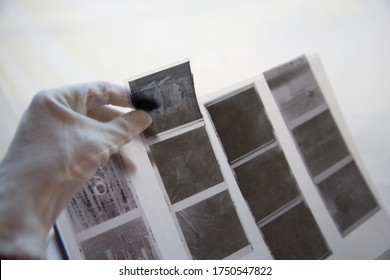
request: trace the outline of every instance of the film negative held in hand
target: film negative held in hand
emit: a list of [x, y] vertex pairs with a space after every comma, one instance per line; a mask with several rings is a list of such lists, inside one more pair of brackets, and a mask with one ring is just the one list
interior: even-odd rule
[[60, 217], [56, 226], [67, 257], [74, 259], [288, 259], [296, 260], [335, 259], [374, 259], [390, 248], [390, 218], [383, 208], [351, 140], [318, 57], [301, 56], [266, 72], [262, 75], [221, 90], [198, 100], [195, 89], [194, 79], [188, 60], [127, 81], [132, 102], [139, 109], [147, 110], [153, 120], [152, 125], [138, 138], [123, 147], [120, 154], [114, 155], [76, 195]]

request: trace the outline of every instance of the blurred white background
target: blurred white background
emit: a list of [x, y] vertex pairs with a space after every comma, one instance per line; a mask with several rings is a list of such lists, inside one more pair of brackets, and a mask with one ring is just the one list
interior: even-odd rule
[[0, 156], [4, 155], [21, 115], [35, 93], [41, 89], [101, 79], [123, 84], [126, 79], [184, 59], [190, 59], [197, 93], [199, 97], [254, 76], [302, 54], [318, 53], [322, 61], [351, 134], [375, 187], [388, 211], [390, 210], [390, 104], [390, 1], [386, 0], [225, 0], [117, 0], [113, 1], [51, 0], [0, 0], [0, 111], [1, 121]]

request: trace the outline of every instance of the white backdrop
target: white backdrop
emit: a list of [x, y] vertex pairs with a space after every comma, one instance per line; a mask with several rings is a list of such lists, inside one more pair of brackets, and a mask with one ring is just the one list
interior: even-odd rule
[[41, 89], [73, 83], [105, 79], [112, 82], [123, 83], [125, 79], [185, 59], [190, 58], [197, 93], [199, 97], [258, 74], [302, 54], [319, 53], [340, 107], [362, 159], [386, 208], [390, 212], [390, 112], [389, 66], [390, 62], [390, 1], [384, 0], [235, 0], [163, 0], [82, 1], [78, 0], [0, 0], [0, 113], [1, 121], [0, 156], [4, 155], [21, 114], [35, 93]]

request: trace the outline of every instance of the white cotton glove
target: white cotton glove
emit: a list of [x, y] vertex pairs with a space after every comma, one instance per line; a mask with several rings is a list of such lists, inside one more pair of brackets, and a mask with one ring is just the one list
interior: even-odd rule
[[[150, 125], [151, 119], [145, 112], [137, 110], [118, 116], [113, 110], [104, 105], [108, 104], [129, 107], [129, 102], [126, 89], [119, 86], [103, 82], [99, 82], [44, 91], [37, 94], [23, 116], [8, 152], [0, 165], [0, 256], [8, 258], [44, 258], [48, 231], [61, 211], [83, 184], [93, 176], [99, 167], [107, 162], [111, 154], [117, 153], [120, 147], [130, 141]], [[101, 121], [96, 120], [86, 115], [93, 117]]]

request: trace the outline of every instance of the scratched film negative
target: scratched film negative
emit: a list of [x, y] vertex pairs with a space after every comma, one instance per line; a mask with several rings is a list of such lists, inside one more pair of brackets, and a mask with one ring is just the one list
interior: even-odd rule
[[260, 227], [262, 233], [267, 244], [275, 258], [281, 260], [292, 260], [297, 259], [301, 260], [324, 259], [330, 255], [330, 252], [327, 246], [311, 212], [304, 202], [300, 202], [288, 211], [283, 213], [268, 223]]
[[133, 185], [129, 176], [128, 171], [119, 154], [111, 156], [109, 160], [104, 166], [100, 167], [96, 173], [81, 189], [74, 197], [67, 208], [67, 212], [74, 230], [76, 233], [75, 238], [78, 244], [82, 256], [86, 259], [98, 260], [103, 259], [159, 259], [159, 255], [149, 231], [144, 220], [142, 209], [137, 204], [133, 191]]
[[84, 241], [80, 242], [80, 247], [85, 259], [94, 260], [152, 260], [159, 259], [158, 253], [154, 247], [150, 235], [142, 218], [140, 217], [102, 233]]
[[74, 197], [67, 208], [71, 221], [76, 232], [82, 231], [125, 213], [137, 207], [132, 191], [131, 192], [132, 183], [127, 173], [126, 168], [119, 155], [112, 155], [107, 164], [99, 168], [96, 174], [81, 189]]
[[[307, 214], [304, 219], [298, 218], [290, 222], [274, 226], [281, 215], [293, 215], [296, 204], [305, 204], [283, 152], [273, 132], [272, 126], [268, 119], [265, 109], [254, 85], [222, 97], [206, 105], [208, 111], [226, 154], [240, 190], [250, 209], [254, 219], [267, 244], [268, 248], [275, 259], [320, 259], [331, 254], [326, 242], [310, 210], [306, 208]], [[285, 241], [285, 232], [291, 233], [291, 242], [295, 246], [287, 247]], [[234, 157], [230, 156], [234, 150]], [[310, 227], [305, 225], [310, 222]], [[268, 238], [268, 232], [272, 232]]]
[[[237, 94], [231, 96], [206, 107], [211, 117], [217, 133], [223, 146], [229, 162], [230, 163], [270, 142], [274, 140], [273, 132], [265, 114], [262, 103], [260, 101], [254, 88], [250, 87]], [[262, 129], [253, 129], [257, 127]]]
[[308, 166], [309, 170], [313, 177], [318, 175], [330, 167], [346, 157], [349, 156], [349, 152], [343, 139], [338, 129], [336, 129], [336, 125], [329, 110], [326, 110], [293, 129], [292, 132], [295, 138], [297, 144]]
[[[378, 210], [379, 206], [369, 188], [359, 169], [356, 165], [323, 96], [322, 92], [305, 56], [301, 57], [265, 72], [264, 75], [279, 108], [307, 167], [333, 219], [342, 235], [346, 235], [363, 222], [373, 213]], [[343, 168], [347, 164], [354, 167], [348, 169]]]
[[160, 174], [170, 200], [172, 204], [180, 201], [208, 188], [223, 182], [223, 178], [208, 137], [204, 127], [198, 128], [150, 146], [151, 152]]
[[376, 210], [377, 204], [375, 199], [369, 190], [358, 168], [354, 162], [350, 162], [319, 183], [318, 186], [326, 202], [327, 207], [331, 215], [336, 222], [341, 232], [344, 232], [353, 226], [355, 222], [371, 212]]
[[236, 167], [233, 169], [236, 176], [237, 182], [244, 197], [247, 201], [250, 207], [256, 222], [260, 221], [268, 216], [291, 201], [299, 197], [299, 192], [297, 188], [295, 180], [290, 170], [283, 153], [278, 145], [273, 145], [273, 147], [261, 154]]
[[149, 113], [153, 120], [152, 125], [143, 132], [146, 138], [182, 125], [198, 120], [202, 118], [198, 105], [195, 93], [193, 78], [190, 68], [189, 61], [181, 64], [146, 76], [129, 82], [131, 92], [130, 97], [137, 108], [137, 100], [150, 100], [159, 105], [155, 110]]
[[242, 228], [233, 203], [227, 190], [226, 190], [176, 213], [177, 217], [193, 259], [209, 259], [223, 259], [249, 244], [246, 235]]

